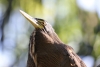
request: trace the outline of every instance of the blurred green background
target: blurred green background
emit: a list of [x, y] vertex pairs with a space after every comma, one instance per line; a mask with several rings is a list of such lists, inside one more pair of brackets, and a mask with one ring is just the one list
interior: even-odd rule
[[51, 24], [62, 41], [66, 44], [72, 46], [75, 51], [82, 59], [85, 63], [86, 63], [87, 67], [96, 67], [99, 63], [100, 65], [100, 0], [0, 0], [0, 67], [26, 67], [28, 49], [29, 39], [31, 33], [33, 32], [34, 28], [20, 13], [19, 11], [20, 9], [26, 12], [32, 16], [35, 17], [44, 19]]

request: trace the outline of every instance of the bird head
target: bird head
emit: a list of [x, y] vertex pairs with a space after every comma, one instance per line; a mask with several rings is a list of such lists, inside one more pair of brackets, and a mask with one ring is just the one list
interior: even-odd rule
[[[44, 20], [45, 19], [34, 18], [29, 15], [23, 11], [21, 10], [20, 9], [21, 14], [35, 27], [36, 32], [38, 32], [40, 38], [44, 38], [45, 40], [43, 40], [47, 42], [51, 41], [49, 42], [54, 42], [52, 43], [56, 42], [60, 42], [61, 43], [60, 39], [59, 38], [56, 34], [54, 30], [51, 25]], [[41, 33], [41, 37], [40, 35]], [[46, 40], [47, 40], [49, 40], [47, 41]]]

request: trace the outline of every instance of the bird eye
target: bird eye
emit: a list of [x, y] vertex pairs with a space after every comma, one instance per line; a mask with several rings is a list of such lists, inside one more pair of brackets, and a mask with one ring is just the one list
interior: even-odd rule
[[46, 23], [44, 21], [40, 21], [39, 24], [43, 26], [46, 26]]

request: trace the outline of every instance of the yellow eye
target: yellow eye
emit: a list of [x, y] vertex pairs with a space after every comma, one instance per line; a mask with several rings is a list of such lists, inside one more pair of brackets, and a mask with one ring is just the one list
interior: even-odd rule
[[41, 24], [39, 25], [45, 26], [46, 25], [45, 21], [41, 20], [38, 20], [38, 24]]

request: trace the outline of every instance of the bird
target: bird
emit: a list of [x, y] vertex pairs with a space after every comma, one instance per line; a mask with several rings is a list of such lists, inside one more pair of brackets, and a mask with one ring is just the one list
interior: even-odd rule
[[35, 28], [30, 37], [29, 43], [28, 58], [27, 63], [27, 67], [87, 67], [80, 57], [75, 53], [73, 48], [70, 46], [63, 43], [55, 32], [55, 30], [53, 28], [46, 20], [38, 18], [34, 18], [30, 16], [30, 15], [25, 12], [21, 10], [20, 9], [21, 14], [31, 23], [34, 27]]

